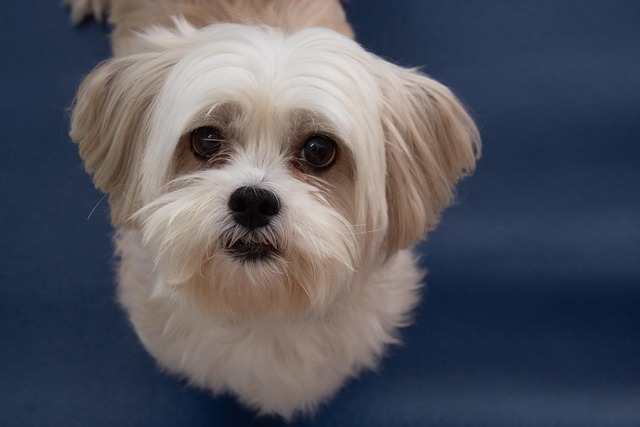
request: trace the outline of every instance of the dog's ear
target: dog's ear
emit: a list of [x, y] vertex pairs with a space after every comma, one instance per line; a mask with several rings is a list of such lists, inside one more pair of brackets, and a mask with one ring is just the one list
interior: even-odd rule
[[70, 135], [73, 141], [77, 143], [87, 171], [92, 175], [97, 188], [109, 194], [112, 222], [116, 225], [122, 225], [130, 221], [131, 215], [140, 208], [139, 182], [140, 178], [140, 164], [148, 136], [149, 127], [148, 118], [155, 97], [161, 88], [169, 69], [176, 62], [158, 53], [149, 53], [111, 59], [100, 65], [87, 76], [81, 85], [76, 98], [71, 120]]
[[377, 72], [383, 95], [382, 119], [386, 140], [387, 178], [386, 191], [389, 219], [388, 254], [417, 242], [430, 230], [434, 228], [442, 210], [452, 203], [454, 196], [454, 186], [459, 179], [472, 172], [480, 152], [480, 136], [472, 119], [449, 89], [415, 70], [402, 68], [381, 60]]

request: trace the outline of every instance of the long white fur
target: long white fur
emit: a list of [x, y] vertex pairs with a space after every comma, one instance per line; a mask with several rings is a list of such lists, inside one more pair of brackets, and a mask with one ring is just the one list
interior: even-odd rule
[[417, 293], [422, 274], [414, 265], [415, 260], [409, 251], [401, 251], [376, 272], [369, 275], [368, 282], [355, 293], [348, 294], [341, 303], [341, 309], [329, 318], [320, 319], [315, 316], [302, 315], [284, 318], [249, 318], [228, 323], [214, 320], [209, 314], [174, 296], [152, 296], [154, 283], [160, 279], [152, 258], [141, 244], [141, 238], [136, 232], [123, 232], [118, 237], [118, 248], [121, 258], [119, 298], [129, 315], [143, 344], [165, 369], [188, 379], [192, 384], [210, 389], [217, 393], [232, 392], [244, 403], [262, 413], [275, 413], [289, 419], [295, 413], [310, 412], [334, 394], [347, 378], [354, 376], [363, 368], [374, 368], [388, 345], [398, 341], [397, 329], [409, 323], [409, 314], [419, 299]]
[[[335, 393], [345, 380], [365, 368], [374, 368], [387, 346], [398, 341], [398, 329], [410, 322], [410, 313], [418, 302], [421, 274], [409, 247], [436, 225], [441, 211], [452, 201], [454, 183], [474, 168], [480, 142], [475, 125], [449, 90], [414, 70], [399, 68], [369, 53], [352, 40], [331, 30], [312, 28], [286, 34], [272, 27], [223, 23], [197, 28], [176, 16], [174, 28], [151, 27], [129, 44], [139, 51], [110, 60], [94, 71], [81, 86], [76, 103], [71, 132], [98, 187], [109, 193], [120, 261], [118, 295], [145, 347], [165, 369], [217, 393], [230, 392], [260, 413], [275, 413], [287, 418], [312, 411]], [[238, 133], [224, 164], [179, 172], [181, 141], [193, 128], [208, 124], [221, 108], [229, 107]], [[305, 119], [337, 139], [343, 175], [309, 176], [291, 166], [292, 132]], [[248, 233], [232, 221], [227, 204], [230, 194], [241, 186], [258, 186], [271, 190], [281, 200], [281, 211], [268, 227]], [[225, 243], [247, 238], [272, 244], [281, 254], [273, 260], [241, 263], [227, 254]]]

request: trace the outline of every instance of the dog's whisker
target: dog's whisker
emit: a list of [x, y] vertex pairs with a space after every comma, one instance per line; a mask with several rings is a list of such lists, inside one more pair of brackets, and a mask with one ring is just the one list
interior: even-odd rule
[[98, 201], [90, 212], [86, 219], [88, 221], [92, 216], [98, 207], [102, 202], [108, 195], [110, 193], [105, 193]]
[[379, 228], [370, 230], [362, 231], [356, 231], [352, 234], [357, 235], [363, 235], [377, 233], [385, 230], [385, 229], [381, 227]]
[[112, 194], [110, 193], [112, 193], [120, 188], [124, 187], [124, 185], [118, 185], [120, 186], [116, 186], [109, 191], [105, 192], [90, 212], [86, 219], [87, 220], [89, 220], [102, 202], [105, 201], [103, 200]]

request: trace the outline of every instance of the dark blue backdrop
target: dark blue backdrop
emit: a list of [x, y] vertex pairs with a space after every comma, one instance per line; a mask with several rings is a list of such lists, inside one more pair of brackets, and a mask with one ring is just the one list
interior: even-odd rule
[[[404, 65], [418, 66], [459, 93], [476, 116], [484, 139], [484, 155], [476, 175], [462, 185], [459, 204], [448, 211], [440, 227], [421, 248], [431, 274], [415, 324], [404, 331], [406, 345], [392, 349], [377, 373], [368, 373], [351, 383], [311, 421], [299, 421], [299, 426], [640, 426], [640, 1], [352, 0], [347, 10], [362, 43], [372, 51]], [[0, 263], [0, 426], [224, 426], [280, 426], [278, 419], [256, 419], [228, 398], [213, 398], [161, 374], [139, 344], [114, 300], [110, 230], [104, 202], [87, 218], [102, 196], [94, 189], [68, 136], [68, 108], [81, 77], [109, 53], [106, 28], [90, 22], [73, 29], [57, 0], [6, 1], [0, 8], [1, 74]]]

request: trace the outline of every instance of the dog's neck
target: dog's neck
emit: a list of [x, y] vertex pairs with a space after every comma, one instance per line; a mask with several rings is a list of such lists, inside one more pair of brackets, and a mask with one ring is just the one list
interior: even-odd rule
[[128, 40], [136, 34], [152, 26], [158, 26], [171, 28], [175, 26], [174, 17], [182, 17], [193, 26], [197, 28], [220, 22], [246, 23], [256, 25], [267, 25], [279, 28], [285, 32], [291, 32], [310, 27], [322, 27], [334, 30], [352, 38], [354, 33], [348, 23], [340, 0], [111, 0], [108, 21], [115, 26], [112, 36], [114, 55], [118, 56], [131, 53]]

